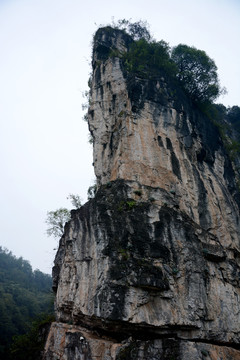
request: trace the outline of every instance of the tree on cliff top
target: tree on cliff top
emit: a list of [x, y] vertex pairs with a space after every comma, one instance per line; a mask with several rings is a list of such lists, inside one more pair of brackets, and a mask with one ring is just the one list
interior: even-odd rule
[[177, 66], [178, 70], [176, 75], [179, 80], [182, 84], [185, 90], [192, 99], [193, 100], [200, 103], [208, 101], [212, 102], [222, 93], [226, 90], [220, 88], [217, 71], [217, 67], [215, 63], [203, 50], [199, 50], [194, 47], [187, 46], [187, 45], [180, 44], [172, 49], [172, 59]]
[[193, 101], [198, 103], [213, 102], [217, 97], [226, 92], [226, 90], [220, 87], [217, 71], [217, 67], [214, 61], [204, 51], [186, 45], [180, 44], [171, 50], [167, 43], [162, 40], [157, 42], [153, 38], [149, 30], [149, 26], [147, 22], [141, 20], [132, 24], [131, 20], [122, 19], [112, 23], [113, 27], [124, 31], [130, 35], [134, 41], [131, 45], [128, 52], [122, 55], [126, 67], [129, 72], [133, 72], [142, 77], [155, 77], [163, 74], [179, 80], [184, 90]]
[[125, 19], [121, 19], [116, 22], [115, 22], [113, 18], [111, 26], [118, 29], [122, 30], [129, 34], [135, 41], [142, 39], [144, 39], [149, 42], [152, 38], [151, 34], [149, 30], [149, 25], [146, 21], [140, 20], [136, 22], [131, 22], [131, 19], [127, 20]]
[[134, 42], [131, 46], [128, 52], [123, 55], [124, 64], [129, 72], [133, 72], [142, 77], [154, 78], [161, 76], [163, 72], [167, 75], [175, 76], [176, 71], [177, 69], [175, 64], [170, 58], [170, 47], [166, 42], [162, 40], [158, 42], [154, 41], [148, 41], [142, 37], [140, 40]]
[[125, 65], [128, 71], [135, 73], [139, 76], [146, 78], [154, 78], [162, 75], [173, 78], [177, 78], [180, 83], [187, 94], [193, 101], [199, 103], [212, 102], [219, 96], [225, 92], [225, 89], [221, 89], [219, 82], [217, 71], [217, 67], [215, 63], [204, 51], [185, 45], [180, 44], [171, 51], [168, 44], [162, 40], [158, 42], [154, 41], [147, 41], [144, 37], [133, 43], [130, 47], [129, 51], [124, 54], [123, 57]]

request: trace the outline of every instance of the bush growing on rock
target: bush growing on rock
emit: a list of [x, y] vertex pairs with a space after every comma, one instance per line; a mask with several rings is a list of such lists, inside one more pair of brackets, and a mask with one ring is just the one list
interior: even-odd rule
[[181, 44], [171, 49], [165, 41], [155, 41], [148, 30], [149, 26], [146, 22], [140, 21], [133, 23], [124, 19], [112, 24], [112, 29], [122, 30], [132, 37], [133, 41], [126, 53], [120, 53], [112, 50], [112, 56], [118, 56], [122, 57], [124, 65], [128, 72], [133, 73], [141, 77], [150, 78], [165, 75], [170, 76], [178, 80], [185, 91], [192, 100], [198, 103], [213, 102], [217, 97], [226, 92], [225, 88], [220, 87], [217, 71], [217, 67], [214, 61], [207, 55], [205, 51]]
[[194, 101], [199, 102], [213, 101], [225, 90], [221, 90], [219, 83], [217, 72], [217, 67], [214, 61], [203, 50], [199, 50], [194, 47], [187, 46], [187, 45], [180, 44], [172, 49], [172, 59], [177, 66], [177, 71], [176, 75], [179, 80], [182, 84], [184, 88], [187, 93]]

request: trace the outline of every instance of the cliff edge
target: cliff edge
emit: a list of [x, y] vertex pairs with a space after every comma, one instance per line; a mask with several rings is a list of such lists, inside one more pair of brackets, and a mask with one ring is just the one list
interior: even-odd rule
[[55, 305], [57, 320], [52, 325], [45, 348], [44, 360], [63, 359], [113, 360], [134, 359], [196, 360], [201, 359], [240, 359], [240, 278], [240, 252], [239, 195], [232, 166], [216, 126], [190, 101], [179, 87], [163, 75], [155, 78], [143, 78], [128, 72], [124, 66], [121, 54], [129, 49], [133, 39], [123, 31], [108, 27], [99, 29], [95, 35], [93, 48], [91, 98], [88, 114], [89, 128], [93, 138], [93, 156], [98, 188], [97, 195], [78, 210], [72, 212], [72, 217], [60, 242], [53, 270], [53, 284], [56, 295]]

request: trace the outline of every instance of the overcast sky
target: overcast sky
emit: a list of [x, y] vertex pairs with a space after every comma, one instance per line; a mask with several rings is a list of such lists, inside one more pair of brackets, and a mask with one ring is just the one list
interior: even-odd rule
[[150, 25], [150, 30], [157, 40], [163, 39], [172, 46], [182, 43], [204, 50], [217, 64], [221, 84], [228, 89], [228, 95], [218, 100], [227, 106], [240, 105], [240, 69], [239, 65], [240, 53], [240, 0], [124, 0], [120, 1], [100, 0], [0, 0], [0, 117], [1, 129], [0, 133], [1, 169], [0, 181], [1, 201], [1, 233], [0, 246], [6, 247], [16, 255], [30, 261], [33, 268], [50, 274], [58, 241], [47, 237], [45, 220], [47, 211], [71, 206], [66, 198], [69, 193], [80, 194], [84, 203], [87, 198], [87, 190], [94, 180], [91, 146], [88, 142], [88, 127], [82, 120], [83, 113], [81, 107], [83, 100], [81, 94], [86, 90], [90, 69], [92, 36], [99, 25], [111, 23], [112, 18], [119, 19], [146, 20]]

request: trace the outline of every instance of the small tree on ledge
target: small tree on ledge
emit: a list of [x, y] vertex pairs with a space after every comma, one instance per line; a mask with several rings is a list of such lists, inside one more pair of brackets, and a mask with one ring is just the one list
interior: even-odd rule
[[[58, 210], [52, 211], [47, 212], [47, 217], [46, 221], [45, 221], [48, 226], [47, 231], [46, 231], [48, 236], [53, 236], [56, 238], [58, 238], [62, 236], [64, 232], [64, 227], [66, 222], [70, 221], [71, 215], [70, 211], [66, 208], [59, 208]], [[79, 195], [69, 194], [70, 195], [66, 198], [71, 201], [72, 205], [77, 209], [81, 207], [81, 199]]]
[[56, 238], [58, 238], [62, 236], [64, 232], [64, 228], [66, 221], [67, 223], [70, 219], [70, 211], [65, 208], [61, 208], [54, 211], [51, 211], [47, 212], [47, 216], [46, 223], [49, 226], [46, 232], [48, 236], [53, 236]]

